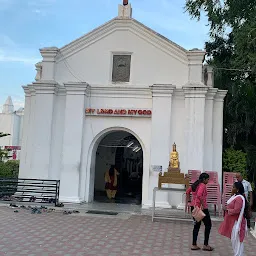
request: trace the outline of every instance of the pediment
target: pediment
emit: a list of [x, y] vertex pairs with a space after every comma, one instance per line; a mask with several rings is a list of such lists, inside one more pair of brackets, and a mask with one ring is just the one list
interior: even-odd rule
[[170, 40], [151, 29], [146, 26], [138, 21], [134, 19], [125, 19], [115, 18], [85, 35], [77, 39], [63, 47], [59, 49], [60, 54], [58, 54], [56, 58], [56, 62], [60, 61], [64, 58], [67, 58], [86, 48], [114, 32], [119, 30], [128, 31], [136, 35], [154, 46], [167, 54], [180, 61], [187, 64], [188, 60], [187, 55], [188, 51]]

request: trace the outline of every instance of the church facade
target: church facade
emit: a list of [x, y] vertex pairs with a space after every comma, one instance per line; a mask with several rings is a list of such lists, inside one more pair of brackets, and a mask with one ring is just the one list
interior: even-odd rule
[[[142, 198], [142, 207], [149, 207], [152, 203], [153, 188], [157, 186], [158, 174], [153, 166], [161, 166], [165, 170], [168, 166], [172, 143], [176, 143], [180, 158], [180, 169], [186, 174], [189, 169], [198, 170], [218, 171], [220, 183], [222, 178], [222, 151], [223, 105], [226, 92], [213, 87], [213, 73], [211, 68], [203, 66], [205, 52], [197, 49], [186, 50], [132, 18], [132, 9], [130, 4], [119, 5], [118, 16], [84, 36], [61, 48], [52, 47], [41, 49], [42, 62], [36, 64], [37, 74], [34, 83], [24, 86], [25, 96], [25, 105], [24, 128], [20, 169], [20, 178], [60, 179], [60, 200], [64, 202], [90, 202], [94, 200], [95, 180], [104, 177], [95, 173], [99, 145], [105, 146], [104, 151], [109, 145], [100, 143], [106, 136], [117, 132], [129, 134], [137, 140], [140, 146], [133, 149], [133, 153], [140, 149], [143, 159]], [[164, 194], [157, 197], [157, 205], [163, 207], [178, 206], [181, 202], [181, 194], [173, 195]], [[104, 172], [111, 164], [115, 164], [114, 160], [108, 157], [105, 166], [101, 166]]]

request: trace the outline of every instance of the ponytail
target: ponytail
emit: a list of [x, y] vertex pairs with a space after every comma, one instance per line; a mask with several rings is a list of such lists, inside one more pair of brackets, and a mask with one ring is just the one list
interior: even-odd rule
[[198, 186], [201, 182], [202, 181], [198, 180], [194, 182], [191, 186], [193, 192], [195, 192]]
[[195, 192], [200, 183], [202, 183], [207, 179], [209, 179], [209, 174], [205, 173], [201, 173], [203, 174], [200, 174], [199, 179], [192, 184], [191, 187], [193, 192]]

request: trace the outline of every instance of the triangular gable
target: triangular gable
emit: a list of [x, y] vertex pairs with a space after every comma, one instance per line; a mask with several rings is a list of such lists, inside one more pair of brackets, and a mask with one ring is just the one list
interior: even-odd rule
[[56, 59], [61, 60], [63, 57], [66, 58], [85, 48], [101, 39], [105, 37], [109, 34], [115, 31], [124, 29], [129, 31], [133, 33], [142, 38], [153, 45], [158, 48], [182, 62], [187, 63], [187, 50], [173, 42], [167, 38], [161, 35], [138, 21], [134, 19], [130, 19], [114, 18], [101, 26], [95, 29], [90, 32], [59, 49], [61, 53]]

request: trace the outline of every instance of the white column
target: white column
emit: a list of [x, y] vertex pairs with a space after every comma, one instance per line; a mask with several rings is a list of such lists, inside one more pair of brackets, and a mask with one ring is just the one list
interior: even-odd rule
[[25, 102], [23, 128], [22, 138], [21, 153], [20, 159], [19, 176], [21, 178], [26, 178], [28, 174], [30, 166], [30, 162], [31, 158], [28, 155], [28, 148], [27, 146], [29, 142], [29, 140], [31, 140], [29, 133], [30, 118], [31, 112], [31, 94], [29, 89], [28, 86], [24, 86], [23, 88], [25, 93]]
[[62, 150], [63, 143], [64, 123], [65, 104], [66, 98], [66, 91], [64, 87], [65, 86], [57, 86], [56, 89], [56, 94], [54, 98], [54, 104], [55, 102], [53, 113], [52, 135], [53, 138], [51, 148], [51, 158], [49, 175], [49, 179], [60, 180], [61, 176], [61, 172]]
[[192, 169], [203, 170], [204, 156], [204, 146], [205, 114], [204, 116], [205, 110], [205, 99], [208, 88], [206, 87], [184, 87], [185, 101], [186, 122], [185, 131], [186, 150], [185, 161], [186, 171]]
[[205, 110], [205, 125], [204, 144], [204, 171], [212, 171], [213, 169], [212, 160], [213, 148], [213, 132], [212, 134], [213, 126], [213, 105], [214, 97], [219, 89], [215, 88], [209, 88], [209, 89], [206, 95]]
[[42, 81], [54, 81], [55, 73], [55, 57], [57, 56], [59, 49], [56, 47], [48, 47], [46, 48], [40, 49], [41, 56], [43, 57], [43, 61], [41, 63], [40, 61], [41, 68], [40, 73], [41, 71], [41, 75], [40, 77]]
[[205, 56], [205, 52], [198, 49], [194, 49], [187, 52], [188, 62], [189, 71], [188, 76], [188, 85], [194, 85], [198, 86], [199, 85], [204, 86], [204, 84], [202, 82], [202, 70], [203, 66], [202, 64]]
[[34, 83], [33, 88], [35, 91], [35, 100], [33, 122], [33, 130], [31, 131], [31, 135], [33, 139], [32, 146], [30, 153], [32, 155], [31, 166], [31, 178], [48, 179], [49, 177], [51, 151], [52, 135], [52, 126], [54, 103], [55, 87], [55, 83]]
[[222, 184], [222, 161], [223, 141], [223, 111], [224, 99], [228, 91], [224, 90], [218, 90], [217, 94], [215, 95], [213, 109], [213, 170], [218, 172], [218, 176], [220, 185]]
[[85, 100], [85, 92], [88, 84], [80, 84], [65, 84], [66, 92], [65, 120], [64, 123], [63, 147], [62, 152], [62, 165], [60, 187], [60, 200], [66, 202], [80, 202], [79, 193], [80, 169], [81, 163], [81, 159], [83, 131], [84, 118]]
[[[172, 96], [175, 86], [169, 85], [154, 85], [151, 87], [152, 91], [153, 100], [152, 115], [152, 128], [151, 151], [151, 165], [161, 165], [163, 168], [164, 172], [168, 166], [169, 162], [169, 156], [171, 149], [170, 135], [171, 121], [171, 116]], [[153, 188], [158, 186], [158, 173], [151, 173], [150, 177], [149, 192], [149, 204], [153, 203], [152, 202], [153, 194]], [[168, 193], [158, 193], [156, 200], [156, 205], [159, 207], [170, 207], [168, 200]]]

